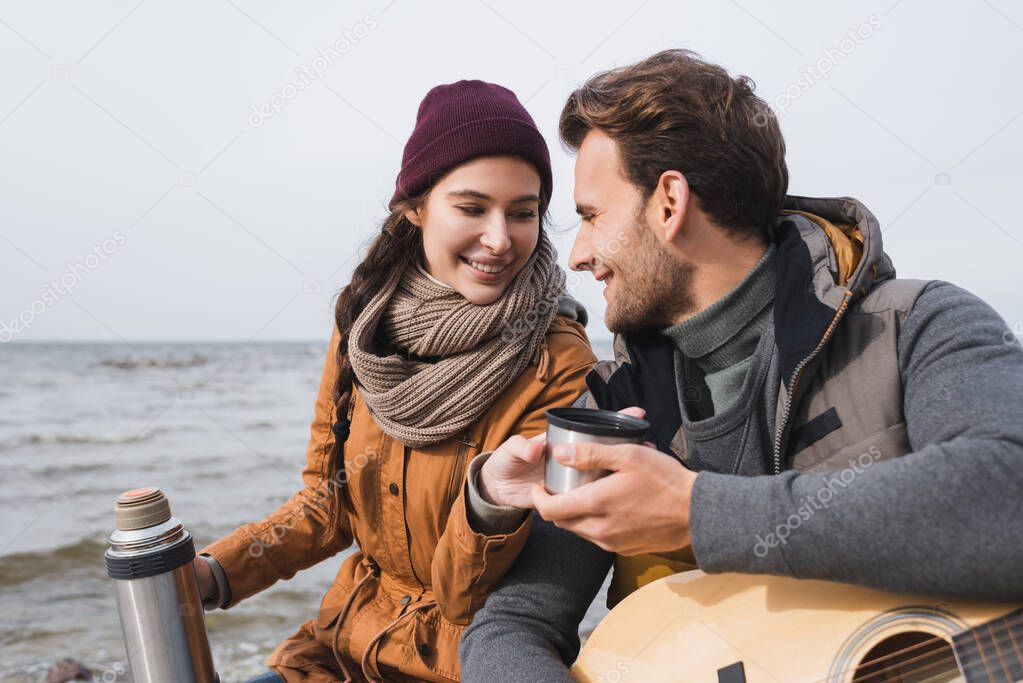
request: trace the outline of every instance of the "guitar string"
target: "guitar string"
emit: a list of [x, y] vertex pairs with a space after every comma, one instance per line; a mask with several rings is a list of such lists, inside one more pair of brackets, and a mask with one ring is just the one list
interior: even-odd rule
[[[948, 644], [948, 642], [939, 637], [934, 637], [920, 642], [915, 645], [898, 650], [881, 657], [872, 660], [865, 665], [873, 665], [893, 658], [902, 656], [924, 647], [936, 645], [940, 643]], [[864, 665], [862, 663], [845, 670], [836, 673], [840, 674], [846, 673]]]
[[[1013, 632], [1015, 628], [1023, 624], [1023, 611], [1016, 613], [1011, 613], [999, 618], [1006, 620], [998, 627], [1001, 632], [1000, 636], [1007, 636], [1009, 641], [1017, 652], [1019, 645]], [[967, 647], [979, 647], [981, 638], [976, 635], [973, 635], [974, 642], [963, 642], [964, 649]], [[978, 629], [986, 624], [982, 624], [956, 635], [977, 633]], [[994, 643], [994, 634], [990, 637]]]
[[[871, 661], [864, 666], [871, 666], [880, 662], [901, 656], [924, 647], [936, 645], [940, 643], [951, 647], [957, 647], [961, 653], [973, 647], [979, 648], [979, 639], [974, 635], [974, 642], [965, 641], [962, 646], [955, 646], [943, 638], [936, 636], [909, 647], [901, 649], [889, 654]], [[1007, 635], [1015, 650], [1016, 645], [1015, 638], [1011, 629], [1023, 622], [1023, 613], [1014, 615], [1005, 615], [1006, 622], [999, 627], [1005, 630], [1002, 635]], [[860, 678], [853, 679], [858, 683], [871, 677], [898, 667], [907, 662], [897, 663]], [[848, 673], [862, 665], [836, 672], [837, 675]], [[980, 651], [981, 657], [987, 671], [986, 660], [982, 651]], [[968, 633], [975, 632], [978, 626], [962, 633]], [[938, 652], [921, 655], [925, 657], [938, 653]], [[1019, 661], [1023, 667], [1023, 657]], [[827, 681], [829, 678], [824, 678], [819, 681]], [[951, 659], [955, 661], [954, 654]]]
[[[996, 638], [990, 621], [982, 626], [986, 626], [988, 632], [992, 640], [1000, 668], [1007, 673], [1011, 673], [1007, 668], [998, 643], [998, 639]], [[1012, 636], [1010, 628], [1009, 632], [1011, 641]]]
[[[1015, 627], [1006, 619], [1005, 625], [1009, 635], [1010, 643], [1017, 658], [1017, 660], [1023, 663], [1023, 652], [1020, 651], [1020, 646], [1016, 641], [1012, 632]], [[1022, 613], [1020, 617], [1023, 617]]]
[[[849, 683], [861, 683], [869, 680], [877, 676], [886, 674], [901, 667], [905, 662], [896, 662], [880, 669], [852, 679]], [[861, 667], [868, 667], [873, 665], [883, 659], [888, 659], [891, 655], [862, 664], [859, 664], [852, 668], [836, 672], [825, 678], [818, 679], [811, 683], [821, 683], [834, 681], [836, 676], [840, 676]], [[950, 658], [944, 650], [940, 650], [917, 657], [924, 658], [935, 655], [942, 655], [942, 659], [932, 663], [923, 666], [913, 673], [941, 664], [949, 662], [955, 663], [954, 656]], [[900, 654], [897, 651], [895, 655]]]
[[[964, 674], [959, 667], [956, 659], [949, 643], [944, 641], [945, 645], [949, 645], [949, 649], [943, 649], [923, 654], [902, 662], [896, 662], [877, 671], [871, 672], [862, 677], [854, 677], [850, 683], [861, 683], [877, 676], [889, 673], [904, 666], [935, 655], [942, 655], [939, 660], [918, 667], [906, 673], [918, 674], [927, 669], [950, 662], [955, 665], [957, 670]], [[994, 673], [1000, 673], [1011, 677], [1013, 673], [1011, 668], [1005, 666], [1004, 660], [1000, 666], [1000, 672], [993, 672], [989, 669], [985, 659], [984, 664], [985, 674], [989, 680], [993, 680]], [[861, 666], [872, 666], [877, 660], [873, 660]], [[1023, 660], [1019, 664], [1023, 668]]]
[[[876, 671], [871, 672], [862, 676], [852, 678], [850, 683], [863, 683], [875, 679], [880, 676], [882, 680], [887, 680], [890, 673], [897, 673], [902, 674], [902, 670], [906, 664], [910, 664], [934, 655], [941, 655], [940, 659], [923, 665], [918, 665], [911, 671], [904, 672], [908, 674], [918, 674], [927, 669], [933, 668], [940, 665], [946, 665], [950, 663], [955, 667], [956, 661], [954, 656], [951, 657], [943, 650], [916, 657], [905, 662], [897, 662]], [[870, 666], [873, 662], [863, 665]]]
[[[941, 643], [951, 645], [949, 641], [939, 636], [935, 636], [914, 645], [901, 649], [889, 654], [871, 661], [872, 664], [884, 661], [896, 657], [901, 656], [919, 649]], [[1012, 620], [1006, 622], [1005, 627], [1014, 626], [1019, 625], [1023, 620], [1023, 613]], [[971, 647], [975, 647], [974, 643], [964, 642], [963, 647], [959, 647], [960, 651], [964, 651]], [[1007, 629], [1003, 635], [1007, 635], [1011, 641], [1015, 644], [1011, 631]], [[837, 673], [846, 673], [853, 669], [848, 669]], [[976, 629], [970, 629], [961, 633], [968, 633]]]
[[[949, 660], [958, 664], [954, 655], [953, 645], [942, 638], [936, 637], [921, 642], [914, 646], [902, 649], [880, 658], [871, 661], [860, 666], [872, 666], [881, 661], [905, 654], [913, 650], [917, 650], [922, 647], [935, 645], [941, 643], [949, 647], [950, 649], [921, 654], [913, 658], [886, 666], [878, 671], [868, 674], [861, 678], [853, 678], [854, 683], [859, 683], [916, 661], [937, 654], [943, 654], [943, 659], [921, 668], [920, 670], [943, 663]], [[988, 677], [993, 675], [983, 651], [980, 651], [982, 664]], [[1012, 670], [1000, 657], [999, 668], [1003, 674], [1012, 674]], [[1023, 660], [1017, 659], [1018, 666], [1023, 667]], [[974, 645], [968, 642], [963, 645]], [[850, 670], [846, 670], [838, 673], [845, 673]], [[947, 656], [950, 651], [952, 656]], [[959, 648], [961, 652], [965, 648]], [[997, 646], [996, 642], [991, 641]]]

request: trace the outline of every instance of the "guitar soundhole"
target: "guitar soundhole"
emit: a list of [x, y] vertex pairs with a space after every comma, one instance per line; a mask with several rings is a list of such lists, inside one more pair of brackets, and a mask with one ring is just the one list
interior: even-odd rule
[[962, 680], [950, 642], [929, 633], [919, 632], [902, 632], [885, 639], [869, 650], [858, 666], [852, 679], [852, 683], [949, 683]]

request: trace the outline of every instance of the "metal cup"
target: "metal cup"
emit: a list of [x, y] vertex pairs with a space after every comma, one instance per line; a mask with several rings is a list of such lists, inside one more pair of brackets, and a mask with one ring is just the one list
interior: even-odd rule
[[629, 443], [643, 443], [645, 435], [650, 426], [647, 421], [612, 411], [582, 408], [556, 408], [546, 411], [548, 425], [545, 452], [545, 487], [552, 494], [567, 492], [607, 475], [608, 471], [592, 470], [580, 470], [563, 465], [553, 458], [553, 449], [558, 445], [586, 442], [610, 445]]

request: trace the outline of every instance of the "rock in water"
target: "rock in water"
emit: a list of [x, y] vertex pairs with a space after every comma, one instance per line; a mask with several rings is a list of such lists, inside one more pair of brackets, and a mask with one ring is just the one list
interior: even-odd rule
[[49, 671], [46, 679], [47, 683], [66, 683], [72, 681], [88, 681], [92, 680], [92, 673], [84, 664], [72, 658], [64, 658], [55, 664]]

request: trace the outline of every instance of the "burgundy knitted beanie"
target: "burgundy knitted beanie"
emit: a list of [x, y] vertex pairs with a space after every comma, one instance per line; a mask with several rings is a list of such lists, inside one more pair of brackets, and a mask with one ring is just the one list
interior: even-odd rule
[[395, 192], [390, 202], [391, 208], [399, 200], [417, 195], [431, 187], [447, 172], [459, 164], [481, 156], [509, 154], [521, 157], [534, 165], [541, 179], [542, 195], [549, 200], [552, 189], [552, 173], [548, 147], [533, 120], [512, 91], [498, 85], [477, 80], [464, 80], [438, 86], [429, 91], [419, 107], [415, 127], [404, 149], [401, 169], [397, 177]]

